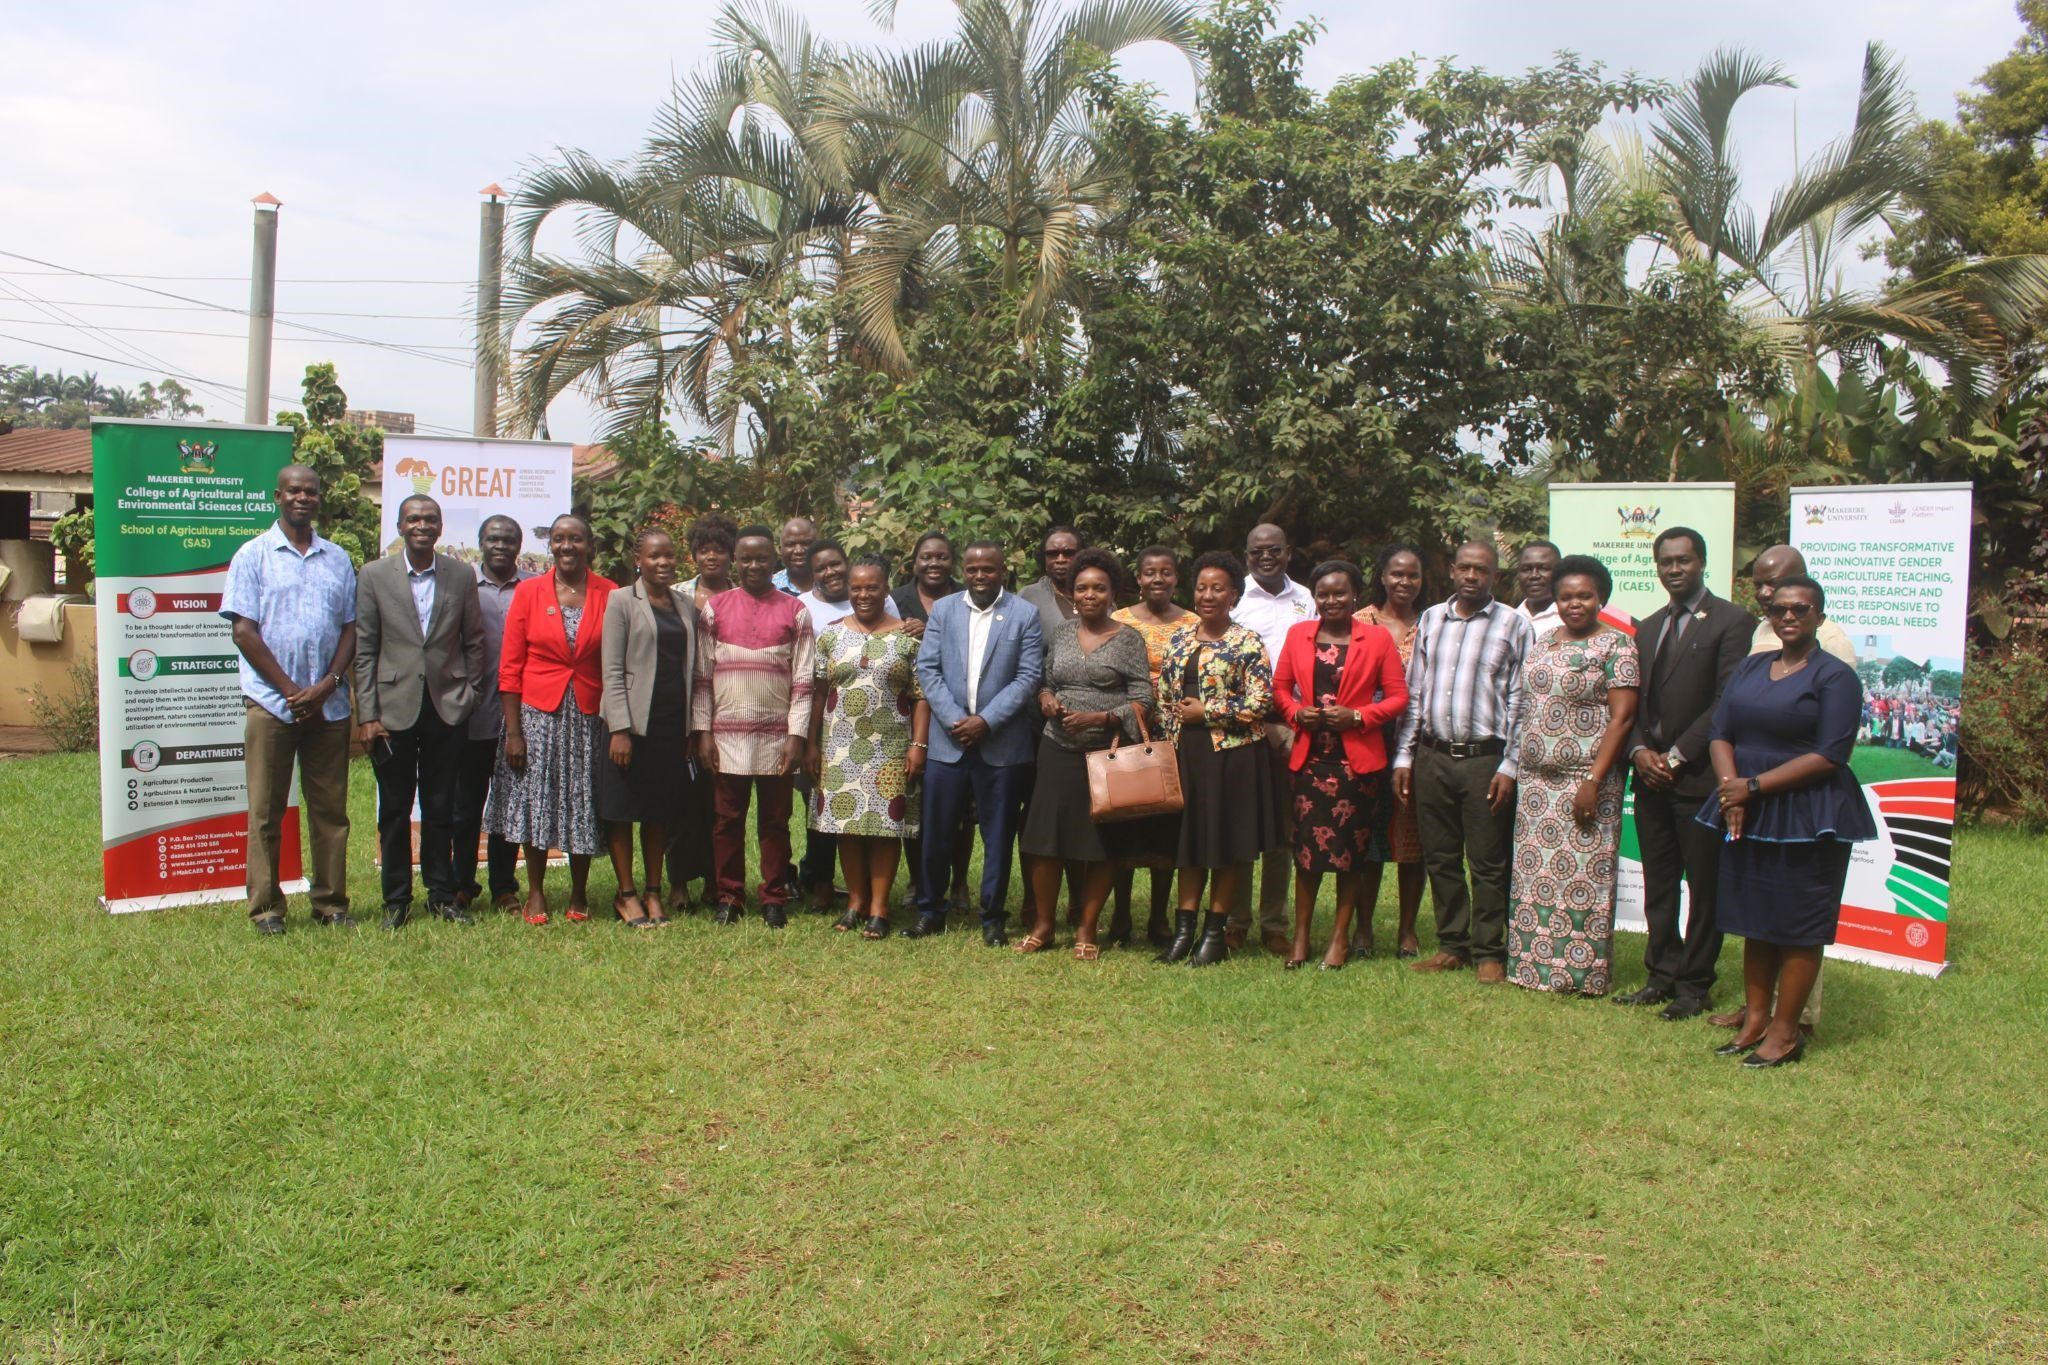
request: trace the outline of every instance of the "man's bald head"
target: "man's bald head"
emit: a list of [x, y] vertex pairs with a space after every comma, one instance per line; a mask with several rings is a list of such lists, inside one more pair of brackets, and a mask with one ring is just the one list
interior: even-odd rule
[[1781, 544], [1769, 548], [1758, 555], [1752, 564], [1751, 572], [1756, 598], [1760, 605], [1768, 605], [1777, 583], [1789, 577], [1806, 575], [1808, 568], [1801, 552], [1789, 544]]

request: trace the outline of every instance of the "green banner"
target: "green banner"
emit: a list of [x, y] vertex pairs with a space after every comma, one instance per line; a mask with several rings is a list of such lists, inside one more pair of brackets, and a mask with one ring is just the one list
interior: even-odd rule
[[1614, 592], [1609, 605], [1638, 619], [1664, 606], [1669, 598], [1656, 577], [1652, 548], [1658, 535], [1674, 526], [1688, 526], [1704, 536], [1708, 550], [1706, 586], [1724, 599], [1730, 595], [1734, 565], [1734, 485], [1730, 483], [1587, 483], [1549, 485], [1550, 537], [1565, 554], [1587, 553], [1603, 561], [1614, 578]]
[[101, 577], [162, 576], [225, 567], [236, 547], [275, 521], [274, 486], [280, 465], [290, 458], [289, 433], [281, 429], [99, 420], [93, 427], [96, 573]]

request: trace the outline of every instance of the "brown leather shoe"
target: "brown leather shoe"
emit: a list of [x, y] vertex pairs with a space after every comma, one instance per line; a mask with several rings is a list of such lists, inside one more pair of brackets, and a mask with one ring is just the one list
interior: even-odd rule
[[1446, 951], [1440, 951], [1430, 957], [1411, 963], [1409, 969], [1416, 972], [1433, 973], [1449, 971], [1462, 970], [1470, 965], [1465, 959]]
[[1262, 937], [1262, 945], [1267, 952], [1276, 956], [1289, 957], [1292, 953], [1292, 942], [1289, 936], [1276, 932], [1267, 932]]
[[1745, 1013], [1743, 1009], [1737, 1009], [1726, 1012], [1709, 1016], [1708, 1023], [1714, 1027], [1727, 1028], [1739, 1028], [1744, 1021]]
[[1234, 952], [1241, 950], [1245, 942], [1246, 932], [1243, 928], [1236, 926], [1231, 926], [1226, 929], [1225, 938], [1225, 946], [1229, 951]]
[[1476, 970], [1476, 979], [1479, 985], [1503, 984], [1506, 979], [1504, 963], [1489, 960], [1478, 964]]

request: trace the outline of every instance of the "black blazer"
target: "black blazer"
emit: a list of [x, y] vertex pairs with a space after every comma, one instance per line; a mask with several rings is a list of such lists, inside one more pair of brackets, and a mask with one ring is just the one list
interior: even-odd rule
[[1645, 746], [1661, 754], [1677, 748], [1683, 760], [1673, 790], [1681, 796], [1704, 798], [1716, 783], [1707, 752], [1713, 715], [1727, 681], [1738, 664], [1749, 654], [1756, 620], [1734, 604], [1707, 593], [1699, 607], [1703, 619], [1691, 620], [1668, 658], [1658, 660], [1659, 648], [1673, 619], [1674, 605], [1668, 604], [1638, 622], [1636, 643], [1643, 676], [1636, 720], [1628, 743], [1629, 752]]

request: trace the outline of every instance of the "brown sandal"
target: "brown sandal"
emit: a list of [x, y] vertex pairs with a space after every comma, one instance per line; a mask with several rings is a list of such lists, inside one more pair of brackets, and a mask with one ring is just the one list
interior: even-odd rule
[[1077, 942], [1074, 949], [1075, 960], [1086, 961], [1098, 960], [1100, 954], [1100, 946], [1094, 943]]
[[1015, 945], [1014, 950], [1021, 954], [1028, 954], [1041, 952], [1049, 950], [1054, 946], [1054, 940], [1050, 937], [1041, 939], [1034, 933], [1025, 937]]

